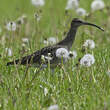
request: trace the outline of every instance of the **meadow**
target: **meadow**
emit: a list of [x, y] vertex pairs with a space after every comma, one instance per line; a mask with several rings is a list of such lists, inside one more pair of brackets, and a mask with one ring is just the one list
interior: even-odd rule
[[[60, 110], [110, 110], [110, 0], [103, 0], [106, 5], [104, 9], [93, 12], [91, 12], [91, 2], [94, 0], [80, 0], [79, 6], [83, 8], [88, 12], [88, 16], [78, 16], [74, 10], [64, 11], [68, 0], [45, 0], [45, 5], [41, 7], [37, 8], [31, 4], [31, 0], [1, 0], [0, 7], [0, 110], [48, 110], [48, 107], [52, 105], [57, 105]], [[59, 41], [63, 39], [66, 35], [70, 27], [71, 21], [74, 18], [79, 18], [89, 22], [94, 23], [102, 27], [105, 31], [103, 32], [93, 27], [87, 26], [81, 26], [78, 30], [74, 43], [71, 50], [75, 50], [77, 52], [77, 56], [75, 59], [71, 59], [64, 65], [60, 68], [56, 67], [53, 74], [48, 67], [43, 70], [41, 70], [36, 74], [39, 68], [32, 67], [28, 67], [20, 65], [6, 66], [7, 62], [11, 61], [15, 59], [32, 53], [48, 45], [44, 43], [44, 39], [45, 40], [52, 36], [56, 37]], [[25, 14], [24, 23], [18, 26], [18, 30], [14, 31], [8, 31], [6, 28], [6, 24], [11, 21], [17, 22], [17, 18]], [[79, 63], [79, 59], [83, 57], [87, 53], [94, 55], [95, 63], [89, 67], [81, 66]], [[88, 39], [92, 39], [95, 43], [95, 49], [83, 49], [83, 43]], [[9, 48], [13, 51], [11, 53], [7, 52], [5, 48]], [[28, 38], [29, 41], [24, 43], [22, 38]], [[39, 15], [41, 17], [39, 22], [38, 18]], [[33, 76], [35, 76], [33, 81], [32, 82]]]

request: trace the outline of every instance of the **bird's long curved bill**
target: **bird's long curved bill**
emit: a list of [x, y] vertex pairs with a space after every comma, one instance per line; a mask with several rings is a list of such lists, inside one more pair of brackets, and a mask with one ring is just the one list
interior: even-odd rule
[[95, 27], [103, 31], [104, 31], [104, 29], [94, 24], [86, 22], [82, 23], [85, 25], [95, 26], [93, 27]]

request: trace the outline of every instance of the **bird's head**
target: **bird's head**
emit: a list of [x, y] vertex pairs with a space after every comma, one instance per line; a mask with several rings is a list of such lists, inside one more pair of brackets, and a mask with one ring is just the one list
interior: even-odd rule
[[105, 30], [95, 24], [89, 23], [84, 21], [77, 18], [74, 18], [71, 23], [71, 27], [76, 28], [82, 25], [88, 25], [93, 26], [103, 31]]

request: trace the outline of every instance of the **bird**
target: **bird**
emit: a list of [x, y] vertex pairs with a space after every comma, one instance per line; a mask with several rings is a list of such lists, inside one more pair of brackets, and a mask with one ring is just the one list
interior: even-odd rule
[[70, 51], [70, 50], [75, 39], [76, 34], [79, 27], [83, 25], [89, 25], [97, 28], [101, 30], [102, 31], [104, 31], [104, 29], [100, 27], [95, 24], [84, 21], [78, 18], [73, 18], [73, 20], [71, 22], [70, 28], [65, 38], [57, 43], [53, 45], [47, 46], [39, 50], [38, 50], [31, 54], [23, 57], [21, 58], [7, 63], [7, 66], [16, 64], [17, 66], [17, 64], [24, 65], [28, 65], [32, 66], [39, 67], [42, 65], [43, 68], [46, 68], [48, 64], [48, 58], [49, 60], [50, 66], [51, 68], [55, 68], [57, 65], [61, 63], [61, 58], [58, 58], [56, 55], [56, 51], [61, 48], [63, 48], [69, 51]]

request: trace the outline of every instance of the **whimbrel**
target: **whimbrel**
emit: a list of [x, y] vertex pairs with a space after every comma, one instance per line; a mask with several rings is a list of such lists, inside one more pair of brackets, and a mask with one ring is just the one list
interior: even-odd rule
[[44, 63], [42, 60], [42, 56], [48, 56], [49, 52], [52, 59], [50, 61], [50, 66], [54, 65], [55, 66], [60, 63], [61, 63], [61, 59], [59, 59], [56, 55], [56, 50], [60, 48], [64, 48], [68, 50], [69, 52], [70, 50], [70, 49], [72, 46], [73, 42], [75, 39], [76, 33], [79, 26], [84, 25], [88, 25], [93, 26], [103, 31], [105, 31], [102, 28], [94, 24], [86, 22], [77, 18], [74, 18], [71, 23], [71, 24], [68, 34], [67, 32], [67, 36], [61, 41], [54, 45], [45, 47], [40, 50], [38, 50], [30, 55], [22, 57], [21, 59], [18, 59], [14, 61], [10, 62], [7, 63], [7, 67], [9, 65], [17, 64], [28, 65], [26, 64], [32, 65], [36, 65], [36, 67], [37, 67], [41, 65], [44, 65], [42, 66], [47, 67], [48, 61], [48, 59], [43, 58], [45, 59]]

